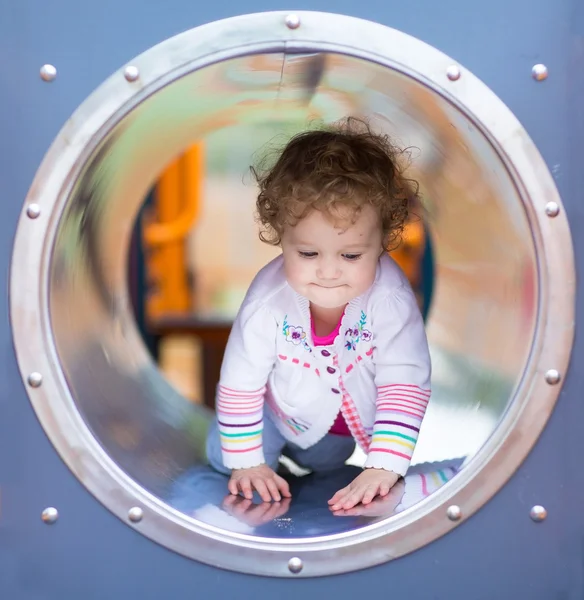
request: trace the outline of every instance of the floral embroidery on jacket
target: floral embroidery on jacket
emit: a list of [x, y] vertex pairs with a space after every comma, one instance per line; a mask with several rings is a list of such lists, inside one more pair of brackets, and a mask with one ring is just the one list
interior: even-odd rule
[[359, 322], [352, 328], [347, 329], [345, 332], [345, 347], [349, 350], [355, 350], [358, 342], [361, 340], [366, 342], [372, 340], [372, 335], [370, 331], [364, 328], [367, 322], [367, 318], [365, 313], [361, 310], [361, 316]]
[[292, 326], [287, 323], [287, 314], [284, 318], [283, 326], [282, 330], [287, 342], [297, 345], [301, 344], [308, 352], [312, 352], [311, 348], [308, 344], [306, 340], [306, 333], [302, 327], [298, 326]]

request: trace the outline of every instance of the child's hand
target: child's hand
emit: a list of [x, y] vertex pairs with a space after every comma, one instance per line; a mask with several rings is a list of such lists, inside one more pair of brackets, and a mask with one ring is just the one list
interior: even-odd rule
[[332, 510], [332, 515], [340, 517], [352, 517], [356, 516], [375, 517], [388, 517], [394, 514], [396, 509], [402, 501], [405, 490], [404, 480], [400, 479], [387, 495], [383, 496], [379, 496], [368, 504], [359, 504], [352, 508], [348, 509]]
[[279, 476], [268, 466], [264, 464], [255, 467], [244, 469], [233, 469], [228, 485], [229, 492], [234, 495], [238, 495], [240, 490], [246, 499], [252, 500], [253, 496], [254, 488], [265, 502], [269, 502], [273, 499], [277, 502], [281, 500], [281, 495], [285, 497], [291, 497], [288, 484], [283, 478]]
[[346, 510], [351, 508], [361, 502], [365, 505], [370, 503], [377, 495], [386, 496], [399, 479], [399, 475], [391, 471], [370, 468], [365, 470], [359, 475], [347, 486], [337, 492], [328, 502], [330, 509], [334, 511], [342, 509]]

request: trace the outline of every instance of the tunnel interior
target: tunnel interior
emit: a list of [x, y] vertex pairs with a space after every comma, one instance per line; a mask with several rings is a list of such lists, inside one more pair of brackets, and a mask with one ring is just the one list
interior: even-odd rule
[[[482, 130], [454, 105], [418, 80], [374, 62], [339, 53], [318, 51], [299, 53], [270, 52], [226, 59], [186, 74], [149, 96], [114, 124], [87, 161], [71, 190], [56, 229], [49, 271], [49, 313], [55, 348], [75, 406], [100, 446], [131, 479], [161, 501], [202, 522], [231, 531], [267, 537], [312, 537], [346, 532], [382, 520], [411, 507], [454, 479], [495, 431], [524, 373], [537, 323], [538, 269], [533, 237], [523, 203], [509, 171]], [[388, 133], [397, 144], [411, 149], [410, 176], [419, 181], [422, 203], [418, 211], [427, 233], [432, 260], [432, 294], [425, 298], [426, 328], [432, 356], [432, 397], [421, 431], [410, 471], [396, 493], [368, 511], [340, 518], [330, 514], [324, 499], [357, 471], [362, 458], [357, 452], [345, 470], [325, 476], [292, 476], [294, 500], [284, 509], [258, 507], [252, 515], [226, 499], [225, 481], [205, 467], [204, 440], [212, 409], [185, 398], [161, 373], [140, 331], [128, 284], [130, 250], [144, 203], [163, 170], [186, 149], [201, 140], [219, 156], [227, 157], [206, 170], [203, 211], [214, 203], [221, 188], [226, 208], [253, 233], [254, 188], [246, 172], [266, 144], [281, 143], [296, 131], [322, 123], [332, 123], [349, 115], [366, 118], [375, 129]], [[237, 252], [237, 241], [230, 240], [232, 254]]]

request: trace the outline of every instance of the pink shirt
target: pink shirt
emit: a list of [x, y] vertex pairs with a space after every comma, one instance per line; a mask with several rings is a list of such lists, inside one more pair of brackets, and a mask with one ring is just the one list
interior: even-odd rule
[[[339, 332], [343, 314], [341, 318], [333, 331], [329, 334], [325, 336], [317, 336], [314, 329], [314, 323], [311, 319], [311, 332], [314, 346], [325, 346], [332, 345]], [[329, 431], [332, 434], [344, 436], [351, 436], [351, 434], [344, 418], [340, 410], [335, 421]]]

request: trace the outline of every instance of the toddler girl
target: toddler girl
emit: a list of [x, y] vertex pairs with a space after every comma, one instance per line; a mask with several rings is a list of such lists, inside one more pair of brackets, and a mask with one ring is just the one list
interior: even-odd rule
[[255, 173], [260, 187], [257, 206], [263, 229], [261, 240], [281, 247], [283, 252], [256, 275], [235, 320], [225, 352], [216, 399], [217, 417], [207, 439], [207, 455], [212, 468], [230, 475], [228, 490], [251, 499], [254, 489], [265, 502], [291, 496], [287, 482], [275, 472], [282, 453], [300, 465], [317, 472], [341, 467], [352, 454], [357, 443], [368, 456], [361, 473], [329, 500], [331, 510], [347, 509], [385, 495], [407, 471], [430, 396], [430, 357], [422, 318], [409, 282], [386, 251], [400, 236], [408, 214], [408, 204], [417, 191], [411, 181], [405, 179], [397, 162], [398, 153], [386, 136], [375, 134], [366, 124], [350, 118], [338, 127], [300, 133], [289, 142], [273, 167], [264, 174]]

